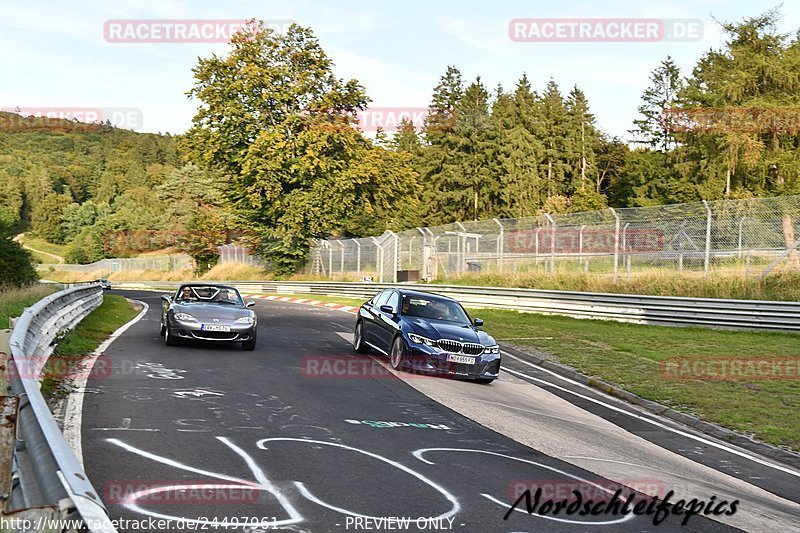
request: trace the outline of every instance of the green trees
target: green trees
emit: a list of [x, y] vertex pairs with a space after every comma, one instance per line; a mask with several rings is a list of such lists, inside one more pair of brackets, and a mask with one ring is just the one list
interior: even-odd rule
[[12, 211], [0, 206], [0, 289], [7, 287], [16, 287], [32, 283], [38, 280], [38, 276], [33, 265], [32, 255], [19, 243], [11, 239], [12, 227], [15, 222]]
[[[183, 142], [187, 152], [194, 161], [229, 177], [229, 191], [237, 219], [245, 230], [258, 234], [257, 245], [261, 254], [273, 260], [279, 273], [290, 273], [305, 257], [310, 238], [331, 235], [369, 234], [392, 225], [391, 207], [416, 201], [416, 174], [406, 158], [374, 144], [353, 128], [356, 113], [366, 107], [368, 98], [357, 81], [335, 78], [332, 64], [310, 29], [294, 25], [280, 35], [259, 22], [252, 22], [249, 28], [233, 38], [228, 56], [201, 59], [194, 70], [196, 84], [188, 94], [199, 101], [199, 109]], [[355, 225], [355, 219], [366, 225]]]
[[[52, 120], [47, 128], [0, 133], [0, 224], [9, 232], [30, 231], [55, 243], [68, 243], [67, 261], [91, 262], [113, 254], [105, 241], [112, 232], [134, 230], [175, 230], [204, 236], [195, 256], [204, 264], [213, 262], [214, 248], [234, 236], [248, 236], [259, 253], [273, 260], [279, 273], [291, 272], [304, 260], [310, 238], [376, 235], [386, 230], [448, 223], [459, 220], [533, 216], [537, 214], [727, 198], [800, 193], [800, 137], [797, 124], [800, 95], [800, 38], [778, 32], [776, 11], [722, 26], [727, 39], [720, 49], [707, 51], [689, 73], [683, 73], [669, 56], [654, 68], [629, 139], [610, 138], [596, 122], [588, 96], [577, 85], [564, 92], [552, 78], [536, 89], [524, 73], [512, 88], [494, 87], [478, 77], [466, 81], [457, 67], [448, 66], [433, 88], [428, 117], [419, 132], [406, 120], [392, 138], [381, 131], [373, 141], [358, 130], [356, 116], [370, 101], [358, 81], [336, 78], [333, 64], [310, 29], [294, 25], [279, 35], [257, 21], [234, 39], [228, 53], [200, 59], [194, 69], [195, 83], [188, 93], [199, 105], [191, 127], [179, 142], [168, 135], [137, 134], [107, 126], [88, 133]], [[784, 220], [787, 242], [793, 241], [792, 220]]]
[[554, 80], [550, 80], [541, 95], [534, 91], [526, 75], [521, 76], [512, 93], [498, 87], [490, 94], [479, 77], [465, 87], [459, 69], [449, 66], [434, 89], [425, 126], [418, 134], [409, 123], [402, 125], [394, 144], [396, 150], [411, 153], [423, 187], [423, 203], [431, 207], [419, 220], [419, 224], [435, 225], [477, 218], [534, 216], [547, 207], [568, 209], [572, 204], [568, 197], [578, 194], [578, 206], [601, 208], [607, 204], [605, 192], [618, 177], [625, 160], [626, 151], [620, 141], [606, 139], [597, 127], [587, 97], [578, 87], [574, 87], [565, 100]]
[[637, 141], [648, 148], [633, 152], [626, 163], [626, 171], [619, 182], [618, 198], [628, 206], [781, 194], [796, 194], [800, 189], [800, 140], [798, 136], [798, 105], [800, 101], [800, 79], [797, 74], [800, 63], [800, 39], [777, 32], [778, 13], [771, 11], [736, 23], [723, 23], [722, 28], [728, 37], [722, 49], [705, 52], [689, 75], [684, 78], [673, 61], [668, 57], [651, 73], [651, 86], [644, 91], [633, 133]]

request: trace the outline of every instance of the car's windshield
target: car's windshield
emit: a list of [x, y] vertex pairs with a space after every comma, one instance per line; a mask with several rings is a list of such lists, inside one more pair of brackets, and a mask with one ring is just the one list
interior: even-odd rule
[[404, 295], [402, 300], [401, 309], [401, 315], [420, 317], [429, 319], [463, 323], [469, 323], [469, 319], [462, 307], [456, 302], [453, 301], [414, 295], [415, 296]]
[[177, 300], [185, 302], [196, 302], [211, 303], [223, 305], [234, 305], [243, 306], [242, 298], [236, 289], [227, 287], [207, 286], [184, 286], [178, 292]]

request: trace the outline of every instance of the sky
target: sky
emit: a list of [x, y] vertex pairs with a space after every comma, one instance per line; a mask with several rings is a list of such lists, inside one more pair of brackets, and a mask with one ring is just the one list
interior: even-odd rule
[[[270, 1], [172, 0], [98, 1], [91, 0], [2, 2], [0, 25], [0, 109], [99, 109], [117, 111], [111, 114], [118, 125], [140, 131], [182, 133], [190, 126], [196, 104], [184, 94], [193, 86], [192, 68], [200, 57], [226, 53], [226, 43], [169, 43], [113, 42], [103, 30], [109, 20], [224, 20], [256, 18], [281, 24], [289, 20], [312, 28], [335, 65], [336, 76], [360, 80], [372, 101], [372, 108], [427, 108], [434, 87], [448, 65], [458, 66], [468, 83], [478, 75], [491, 90], [499, 84], [511, 90], [524, 72], [539, 91], [552, 77], [565, 95], [575, 84], [585, 92], [600, 129], [626, 141], [651, 71], [669, 54], [687, 75], [705, 51], [723, 46], [724, 37], [717, 21], [735, 21], [760, 14], [778, 5], [760, 0], [700, 0], [522, 1], [406, 0], [402, 2], [374, 1]], [[646, 19], [698, 19], [702, 25], [702, 38], [686, 41], [662, 42], [517, 42], [508, 35], [511, 19], [554, 19], [558, 18]], [[800, 2], [783, 3], [780, 30], [792, 34], [800, 27]]]

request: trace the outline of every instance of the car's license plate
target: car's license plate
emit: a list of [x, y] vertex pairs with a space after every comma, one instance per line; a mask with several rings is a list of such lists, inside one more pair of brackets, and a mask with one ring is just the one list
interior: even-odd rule
[[201, 330], [206, 331], [226, 332], [230, 332], [230, 326], [226, 325], [203, 324], [201, 326]]
[[451, 362], [467, 364], [475, 364], [476, 359], [475, 357], [463, 356], [452, 354], [448, 354], [447, 360]]

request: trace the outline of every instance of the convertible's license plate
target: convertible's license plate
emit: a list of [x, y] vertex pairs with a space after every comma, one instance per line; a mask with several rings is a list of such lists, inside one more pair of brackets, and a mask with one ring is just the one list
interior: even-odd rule
[[477, 358], [473, 357], [449, 354], [447, 360], [451, 362], [467, 364], [475, 364]]
[[230, 332], [230, 326], [226, 325], [203, 324], [201, 326], [201, 330], [206, 331], [226, 332]]

